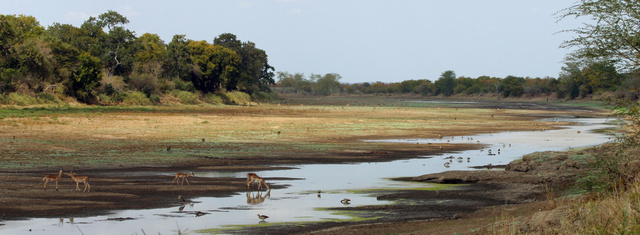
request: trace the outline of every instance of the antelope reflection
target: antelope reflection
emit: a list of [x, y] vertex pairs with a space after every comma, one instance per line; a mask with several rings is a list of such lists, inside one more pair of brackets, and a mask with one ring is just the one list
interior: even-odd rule
[[262, 192], [255, 192], [255, 194], [254, 194], [251, 192], [247, 192], [246, 195], [247, 200], [247, 204], [255, 205], [256, 204], [260, 204], [264, 202], [266, 198], [270, 197], [270, 190], [268, 190], [266, 194], [263, 197]]

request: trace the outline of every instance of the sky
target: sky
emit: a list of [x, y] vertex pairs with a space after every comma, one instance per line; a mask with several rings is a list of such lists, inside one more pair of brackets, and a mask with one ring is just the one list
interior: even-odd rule
[[337, 0], [189, 0], [182, 1], [144, 0], [75, 1], [69, 0], [0, 0], [0, 15], [33, 15], [45, 28], [56, 22], [78, 27], [88, 18], [113, 10], [128, 18], [130, 23], [124, 26], [139, 36], [145, 33], [157, 34], [168, 44], [176, 34], [185, 34], [187, 39], [212, 41], [217, 36], [224, 33], [234, 33], [240, 41], [253, 41], [257, 47], [266, 51], [270, 64], [278, 71], [291, 73], [316, 74], [338, 73], [342, 83], [383, 82], [388, 83], [416, 79], [437, 80], [444, 71], [451, 70], [458, 76], [476, 78], [480, 76], [505, 77], [510, 75], [525, 77], [558, 77], [566, 55], [576, 48], [560, 48], [561, 42], [572, 39], [574, 35], [560, 31], [580, 27], [582, 23], [575, 19], [566, 19], [558, 22], [555, 13], [574, 4], [575, 0]]

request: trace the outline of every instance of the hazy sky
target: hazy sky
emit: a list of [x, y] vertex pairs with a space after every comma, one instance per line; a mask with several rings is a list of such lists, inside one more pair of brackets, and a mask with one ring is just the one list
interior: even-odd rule
[[578, 27], [581, 23], [574, 20], [567, 20], [557, 23], [553, 14], [573, 4], [574, 0], [340, 0], [195, 0], [178, 1], [148, 0], [132, 1], [112, 0], [106, 1], [34, 0], [0, 0], [0, 14], [21, 14], [34, 16], [45, 28], [55, 22], [70, 24], [79, 27], [88, 17], [114, 10], [131, 20], [125, 27], [140, 36], [144, 33], [158, 34], [167, 44], [175, 34], [185, 34], [188, 39], [211, 41], [222, 33], [233, 33], [242, 41], [251, 41], [267, 52], [270, 64], [278, 70], [293, 73], [316, 74], [337, 73], [342, 76], [341, 82], [396, 82], [412, 79], [437, 79], [445, 70], [453, 70], [457, 76], [477, 77], [482, 75], [505, 77], [509, 75], [536, 77], [557, 77], [563, 65], [562, 61], [570, 50], [558, 48], [562, 41], [570, 39], [573, 35], [559, 31]]

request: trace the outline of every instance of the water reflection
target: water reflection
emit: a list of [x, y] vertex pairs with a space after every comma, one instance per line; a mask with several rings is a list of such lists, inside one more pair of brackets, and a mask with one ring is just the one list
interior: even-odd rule
[[254, 192], [247, 192], [246, 195], [247, 200], [247, 204], [253, 205], [260, 204], [264, 202], [266, 198], [270, 197], [271, 190], [268, 190], [266, 194], [263, 197], [262, 192], [255, 192], [255, 194], [252, 193]]

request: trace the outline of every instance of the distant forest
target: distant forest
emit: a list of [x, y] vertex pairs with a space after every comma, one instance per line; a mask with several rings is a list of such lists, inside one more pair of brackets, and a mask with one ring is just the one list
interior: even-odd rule
[[504, 78], [484, 76], [476, 78], [456, 77], [455, 71], [446, 71], [433, 82], [428, 79], [410, 80], [394, 83], [372, 82], [349, 84], [340, 83], [341, 76], [336, 73], [328, 73], [324, 75], [312, 74], [308, 77], [301, 73], [275, 72], [275, 68], [269, 65], [267, 53], [250, 41], [242, 42], [232, 33], [222, 33], [210, 42], [189, 40], [185, 35], [175, 35], [170, 43], [164, 43], [157, 34], [145, 33], [139, 36], [125, 27], [129, 22], [127, 18], [114, 11], [109, 11], [96, 17], [90, 17], [79, 27], [66, 24], [56, 23], [46, 28], [40, 25], [35, 17], [20, 15], [0, 15], [0, 104], [14, 104], [21, 105], [76, 102], [105, 105], [144, 105], [182, 103], [186, 104], [207, 103], [238, 103], [238, 100], [257, 101], [276, 99], [278, 93], [290, 93], [314, 95], [351, 94], [413, 94], [425, 96], [464, 96], [487, 95], [499, 97], [522, 97], [551, 96], [564, 99], [610, 96], [638, 99], [639, 83], [637, 71], [618, 72], [614, 63], [606, 60], [568, 60], [558, 78], [536, 78], [509, 76]]
[[579, 99], [596, 97], [601, 99], [618, 98], [637, 100], [639, 95], [640, 83], [638, 72], [619, 73], [612, 62], [567, 62], [563, 68], [559, 78], [537, 78], [510, 76], [503, 78], [483, 76], [477, 78], [461, 77], [456, 77], [455, 72], [450, 70], [443, 72], [439, 78], [433, 82], [427, 79], [409, 80], [393, 83], [374, 82], [370, 83], [340, 84], [340, 74], [329, 74], [322, 76], [313, 74], [308, 78], [303, 74], [299, 73], [291, 74], [284, 72], [277, 72], [278, 82], [275, 90], [284, 93], [327, 95], [340, 93], [353, 94], [412, 94], [424, 96], [493, 96], [497, 98], [516, 97], [530, 98], [543, 96], [561, 99]]

